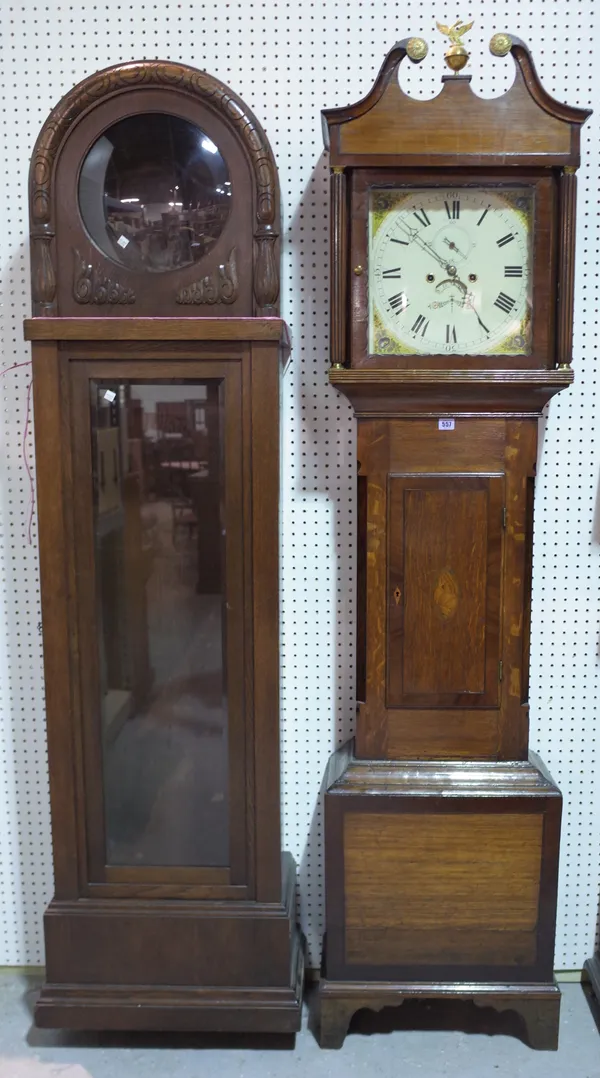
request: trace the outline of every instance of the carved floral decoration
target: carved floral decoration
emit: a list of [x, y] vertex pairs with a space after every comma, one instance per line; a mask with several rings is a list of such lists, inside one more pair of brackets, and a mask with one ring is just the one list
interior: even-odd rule
[[73, 250], [75, 262], [73, 288], [73, 296], [77, 303], [101, 305], [108, 304], [134, 304], [136, 299], [134, 290], [126, 287], [109, 277], [104, 275], [91, 263], [82, 258], [78, 250]]
[[176, 303], [184, 305], [212, 305], [217, 303], [232, 304], [238, 297], [238, 281], [236, 261], [236, 251], [233, 247], [225, 264], [219, 265], [217, 269], [189, 285], [181, 288], [176, 295]]

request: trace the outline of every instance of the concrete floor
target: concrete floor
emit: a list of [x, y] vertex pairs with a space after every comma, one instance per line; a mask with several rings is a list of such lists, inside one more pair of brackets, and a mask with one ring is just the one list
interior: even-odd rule
[[[440, 1029], [448, 1019], [447, 1014], [426, 1006], [420, 1018], [421, 1029], [349, 1034], [342, 1051], [321, 1051], [305, 1025], [294, 1046], [251, 1037], [225, 1040], [215, 1037], [72, 1034], [37, 1030], [32, 1026], [31, 1011], [39, 979], [13, 970], [0, 973], [0, 1078], [213, 1078], [323, 1078], [336, 1075], [352, 1078], [530, 1078], [600, 1078], [600, 1036], [594, 1018], [595, 1003], [590, 1004], [580, 984], [563, 984], [560, 1048], [557, 1053], [534, 1052], [515, 1038], [499, 1033], [493, 1036]], [[387, 1026], [397, 1025], [404, 1008], [387, 1012]], [[468, 1028], [468, 1017], [465, 1013], [463, 1025]], [[419, 1016], [407, 1014], [414, 1023]]]

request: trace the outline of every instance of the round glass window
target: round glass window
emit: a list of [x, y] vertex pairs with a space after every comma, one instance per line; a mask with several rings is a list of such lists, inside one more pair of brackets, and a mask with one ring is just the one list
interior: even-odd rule
[[232, 187], [226, 163], [217, 146], [199, 127], [179, 117], [158, 113], [145, 113], [126, 118], [107, 129], [88, 152], [80, 173], [78, 197], [81, 215], [89, 235], [104, 254], [129, 269], [162, 272], [182, 268], [197, 262], [213, 247], [224, 228], [231, 209]]

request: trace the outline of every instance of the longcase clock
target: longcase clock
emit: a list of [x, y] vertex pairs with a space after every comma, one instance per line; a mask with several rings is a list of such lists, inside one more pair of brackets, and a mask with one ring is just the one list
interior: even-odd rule
[[[419, 62], [428, 50], [420, 38], [403, 41], [391, 50], [369, 95], [355, 105], [322, 113], [331, 166], [332, 272], [331, 382], [350, 399], [358, 420], [358, 721], [355, 741], [331, 758], [325, 799], [326, 871], [326, 934], [319, 996], [321, 1045], [340, 1046], [354, 1011], [398, 1004], [408, 997], [458, 997], [519, 1015], [532, 1046], [556, 1048], [560, 996], [553, 975], [561, 794], [538, 758], [528, 750], [528, 681], [532, 535], [538, 416], [551, 397], [571, 383], [576, 174], [581, 126], [590, 113], [555, 102], [542, 88], [526, 46], [516, 38], [500, 33], [491, 42], [492, 51], [515, 60], [515, 82], [504, 96], [484, 100], [472, 92], [468, 74], [448, 74], [434, 100], [412, 100], [398, 85], [398, 67], [406, 55]], [[468, 27], [453, 26], [447, 59], [457, 73], [468, 55], [461, 39]]]
[[108, 68], [77, 85], [50, 114], [33, 151], [30, 193], [34, 317], [25, 324], [26, 339], [32, 340], [43, 622], [55, 892], [45, 916], [46, 980], [35, 1010], [38, 1025], [87, 1028], [296, 1031], [299, 1027], [303, 958], [295, 917], [295, 865], [280, 849], [278, 668], [278, 579], [279, 383], [290, 345], [279, 311], [279, 191], [276, 167], [266, 136], [245, 103], [217, 79], [181, 64], [149, 61]]

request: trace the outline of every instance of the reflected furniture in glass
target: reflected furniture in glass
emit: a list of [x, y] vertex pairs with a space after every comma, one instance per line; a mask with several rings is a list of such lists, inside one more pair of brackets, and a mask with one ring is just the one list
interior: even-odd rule
[[182, 65], [150, 62], [111, 69], [80, 84], [54, 109], [35, 146], [31, 176], [32, 278], [35, 316], [26, 322], [26, 337], [32, 341], [44, 644], [55, 880], [55, 894], [45, 915], [46, 981], [36, 1007], [37, 1024], [71, 1028], [293, 1031], [299, 1029], [303, 965], [301, 938], [295, 922], [295, 864], [280, 847], [278, 573], [279, 401], [281, 371], [290, 351], [287, 330], [277, 313], [279, 184], [267, 139], [247, 107], [218, 81]]

